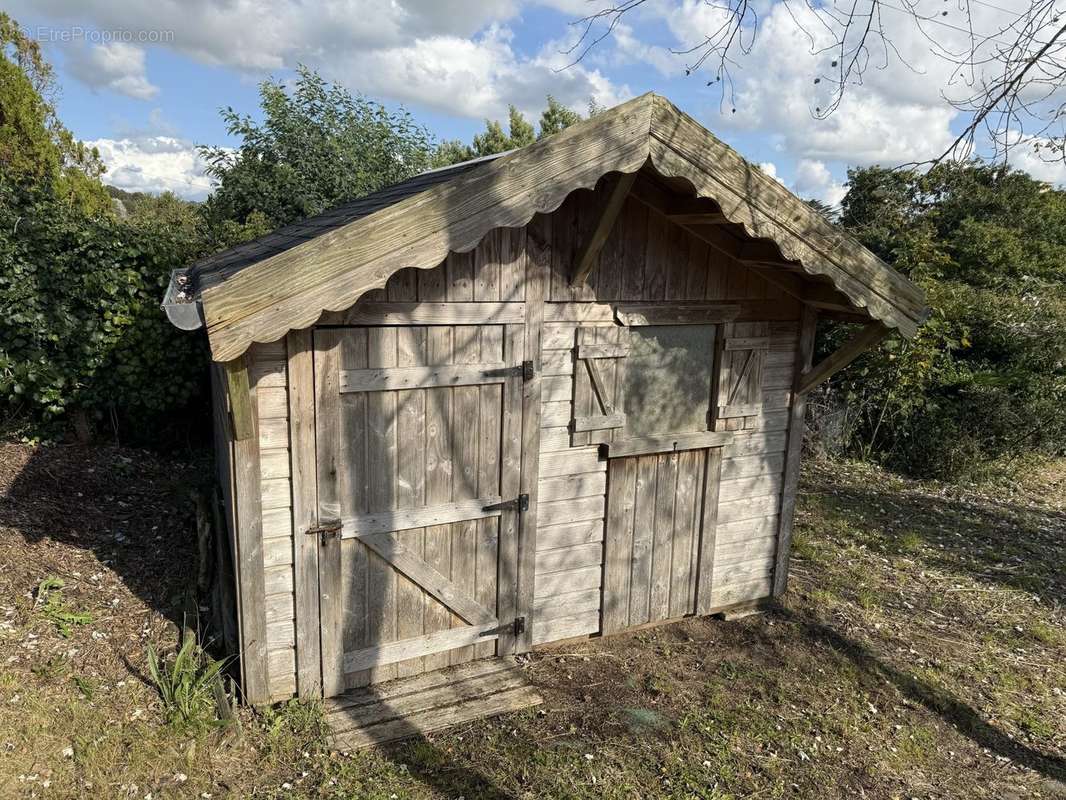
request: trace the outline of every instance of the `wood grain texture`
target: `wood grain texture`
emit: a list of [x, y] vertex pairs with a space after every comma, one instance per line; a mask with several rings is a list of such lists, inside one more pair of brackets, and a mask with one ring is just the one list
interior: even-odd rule
[[[245, 683], [243, 689], [247, 701], [252, 704], [266, 703], [271, 699], [270, 670], [267, 656], [268, 650], [267, 622], [265, 611], [266, 590], [263, 551], [260, 462], [260, 444], [256, 432], [257, 422], [252, 409], [256, 409], [255, 388], [248, 388], [246, 368], [243, 392], [248, 396], [238, 399], [238, 403], [248, 409], [250, 430], [244, 438], [233, 440], [233, 499], [236, 540], [237, 587], [239, 598], [239, 619], [242, 649], [241, 656]], [[242, 383], [229, 380], [227, 391], [232, 410], [233, 393]]]
[[[796, 496], [798, 488], [806, 405], [804, 396], [796, 392], [794, 396], [789, 416], [788, 441], [785, 459], [779, 522], [777, 551], [774, 564], [772, 590], [776, 597], [786, 592]], [[805, 372], [810, 369], [814, 348], [818, 311], [806, 306], [800, 325], [799, 345], [795, 355], [795, 370], [797, 384]]]
[[318, 570], [318, 540], [303, 532], [317, 522], [317, 491], [315, 457], [314, 354], [311, 331], [292, 331], [287, 337], [288, 377], [288, 402], [290, 437], [292, 496], [292, 544], [294, 555], [296, 678], [297, 689], [300, 697], [322, 697]]
[[[357, 303], [344, 311], [324, 313], [317, 322], [318, 326], [329, 325], [453, 325], [508, 324], [523, 321], [525, 314], [522, 302], [485, 302], [377, 302]], [[485, 276], [494, 265], [498, 273], [499, 262], [492, 262], [476, 272], [478, 291], [487, 294], [492, 290]], [[484, 239], [486, 243], [498, 241], [496, 236]]]
[[535, 557], [538, 539], [540, 495], [542, 410], [544, 401], [545, 381], [542, 359], [545, 298], [549, 289], [550, 265], [551, 217], [538, 215], [526, 226], [524, 240], [525, 259], [521, 261], [525, 296], [524, 357], [532, 362], [533, 372], [531, 379], [523, 382], [521, 405], [521, 440], [520, 491], [529, 496], [529, 508], [520, 518], [516, 573], [516, 614], [527, 618], [526, 630], [515, 637], [514, 652], [528, 652], [532, 646], [532, 625], [536, 612], [533, 606], [535, 594]]

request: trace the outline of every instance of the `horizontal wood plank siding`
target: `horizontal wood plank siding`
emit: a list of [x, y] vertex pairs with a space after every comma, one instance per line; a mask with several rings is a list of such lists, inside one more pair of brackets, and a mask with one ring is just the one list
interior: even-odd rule
[[288, 416], [287, 369], [285, 342], [266, 344], [256, 344], [251, 349], [250, 380], [256, 388], [261, 472], [261, 488], [265, 602], [267, 607], [268, 677], [269, 692], [272, 701], [291, 697], [296, 687], [293, 538]]

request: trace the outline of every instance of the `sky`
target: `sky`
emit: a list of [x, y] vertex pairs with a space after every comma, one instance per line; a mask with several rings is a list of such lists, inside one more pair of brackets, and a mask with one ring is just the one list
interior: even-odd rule
[[[721, 9], [705, 0], [646, 0], [577, 63], [567, 51], [583, 28], [574, 21], [608, 4], [595, 0], [175, 0], [137, 2], [104, 0], [6, 0], [7, 11], [40, 43], [59, 74], [58, 115], [76, 136], [97, 147], [109, 169], [104, 180], [129, 191], [171, 191], [190, 199], [203, 199], [211, 189], [196, 145], [236, 146], [218, 112], [223, 107], [258, 116], [257, 84], [267, 78], [288, 81], [299, 63], [314, 67], [327, 79], [393, 107], [404, 106], [439, 138], [470, 140], [487, 118], [504, 120], [511, 103], [535, 120], [549, 94], [582, 113], [593, 102], [606, 108], [650, 90], [662, 94], [802, 197], [837, 204], [844, 194], [847, 167], [919, 162], [941, 154], [960, 128], [960, 118], [945, 98], [966, 89], [931, 40], [952, 48], [964, 24], [954, 0], [886, 0], [884, 21], [893, 49], [874, 53], [860, 85], [849, 86], [839, 107], [825, 120], [813, 113], [827, 103], [834, 54], [824, 49], [828, 35], [815, 10], [793, 0], [751, 0], [759, 18], [752, 45], [732, 67], [733, 89], [726, 91], [708, 66], [685, 73], [695, 57], [676, 52], [696, 46], [721, 25]], [[973, 0], [973, 26], [983, 33], [995, 33], [1030, 0]], [[1012, 154], [1013, 164], [1048, 182], [1066, 184], [1063, 164], [1047, 164], [1026, 147]], [[904, 1], [937, 8], [920, 29], [901, 9]]]

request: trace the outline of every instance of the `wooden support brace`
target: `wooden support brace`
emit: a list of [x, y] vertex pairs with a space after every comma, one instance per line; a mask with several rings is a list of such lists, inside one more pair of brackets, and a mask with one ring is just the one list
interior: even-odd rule
[[254, 433], [253, 412], [251, 404], [250, 385], [246, 355], [224, 363], [227, 382], [227, 392], [229, 400], [231, 422], [233, 431], [233, 438], [238, 442], [252, 437]]
[[795, 391], [797, 395], [804, 396], [817, 386], [848, 365], [863, 353], [875, 346], [890, 334], [890, 329], [876, 321], [868, 324], [858, 333], [833, 353], [808, 370], [799, 375]]
[[612, 188], [596, 226], [579, 253], [571, 281], [571, 286], [578, 286], [584, 283], [591, 271], [597, 257], [608, 237], [636, 178], [637, 172], [622, 174]]

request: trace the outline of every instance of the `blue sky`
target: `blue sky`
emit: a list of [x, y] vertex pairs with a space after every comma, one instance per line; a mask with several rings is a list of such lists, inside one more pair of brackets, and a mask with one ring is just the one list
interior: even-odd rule
[[[649, 90], [663, 94], [800, 194], [834, 203], [842, 196], [847, 166], [920, 161], [940, 154], [960, 122], [941, 94], [952, 89], [950, 67], [932, 51], [928, 39], [902, 12], [887, 19], [895, 47], [908, 63], [891, 56], [885, 68], [868, 70], [861, 85], [850, 86], [839, 109], [827, 120], [816, 119], [811, 109], [826, 102], [826, 88], [813, 80], [828, 69], [832, 52], [820, 52], [818, 12], [775, 0], [755, 0], [760, 23], [753, 46], [734, 66], [735, 97], [723, 97], [710, 69], [683, 74], [691, 58], [670, 53], [697, 43], [721, 24], [721, 9], [703, 0], [649, 0], [625, 18], [613, 34], [573, 67], [564, 50], [579, 29], [570, 23], [598, 5], [596, 0], [392, 0], [333, 0], [315, 5], [292, 0], [158, 0], [148, 5], [111, 0], [13, 0], [8, 10], [30, 34], [41, 39], [60, 76], [59, 115], [78, 137], [98, 145], [109, 168], [108, 181], [129, 190], [172, 191], [199, 200], [210, 188], [195, 152], [196, 144], [232, 145], [217, 110], [225, 105], [255, 115], [258, 82], [269, 76], [286, 80], [299, 62], [315, 67], [327, 78], [393, 106], [402, 104], [441, 138], [470, 139], [487, 117], [501, 118], [512, 101], [534, 118], [549, 92], [580, 111], [592, 100], [608, 106]], [[1013, 6], [1027, 7], [1027, 0], [999, 0], [1000, 5], [981, 5], [975, 24], [997, 31]], [[1026, 150], [1014, 157], [1017, 165], [1048, 181], [1063, 182], [1062, 166], [1045, 164]], [[950, 22], [937, 22], [932, 31], [944, 37], [955, 36]], [[943, 0], [920, 0], [941, 9]]]

